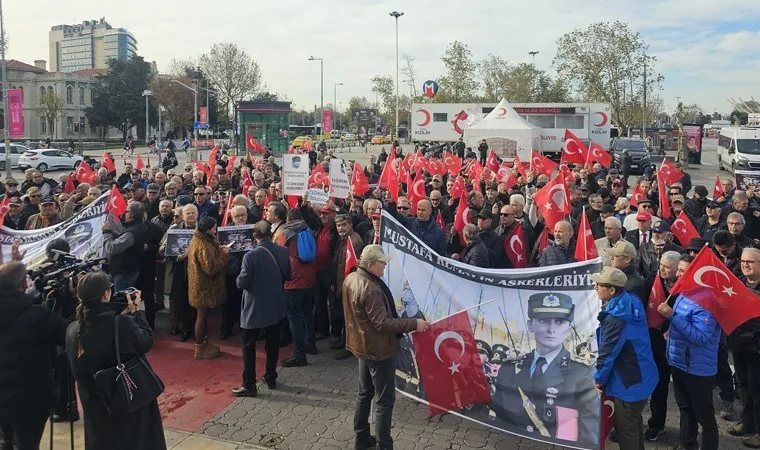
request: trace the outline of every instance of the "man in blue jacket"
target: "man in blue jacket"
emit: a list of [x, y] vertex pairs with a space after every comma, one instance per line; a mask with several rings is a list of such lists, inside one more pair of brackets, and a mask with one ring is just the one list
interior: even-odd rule
[[[667, 342], [667, 360], [671, 367], [674, 395], [680, 411], [680, 428], [679, 441], [683, 449], [697, 449], [698, 424], [702, 426], [702, 435], [701, 450], [713, 450], [718, 448], [719, 436], [713, 403], [713, 393], [714, 377], [717, 372], [717, 359], [721, 330], [714, 316], [708, 311], [682, 295], [678, 295], [672, 307], [665, 303], [658, 305], [658, 312], [670, 321], [669, 334]], [[681, 255], [677, 275], [679, 279], [694, 259], [693, 255]]]
[[605, 266], [600, 273], [591, 276], [591, 280], [596, 283], [595, 287], [597, 294], [602, 302], [602, 310], [598, 317], [600, 325], [597, 330], [598, 352], [594, 381], [598, 391], [614, 398], [614, 421], [618, 442], [621, 450], [643, 450], [643, 426], [642, 411], [658, 380], [658, 374], [651, 351], [645, 311], [642, 302], [635, 296], [623, 290], [628, 278], [621, 270]]

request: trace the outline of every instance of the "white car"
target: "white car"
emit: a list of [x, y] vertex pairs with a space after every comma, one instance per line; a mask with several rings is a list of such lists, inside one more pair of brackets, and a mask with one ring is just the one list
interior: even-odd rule
[[345, 133], [341, 138], [342, 141], [352, 141], [356, 140], [356, 135], [351, 133]]
[[[10, 160], [11, 158], [11, 168], [17, 168], [19, 159], [22, 154], [30, 149], [22, 145], [17, 144], [13, 143], [10, 147], [11, 151]], [[0, 170], [5, 170], [6, 168], [5, 144], [0, 142]]]
[[75, 169], [83, 159], [81, 156], [74, 155], [67, 151], [52, 149], [29, 149], [20, 156], [18, 164], [18, 168], [24, 170], [28, 168], [34, 168], [44, 172], [51, 169]]

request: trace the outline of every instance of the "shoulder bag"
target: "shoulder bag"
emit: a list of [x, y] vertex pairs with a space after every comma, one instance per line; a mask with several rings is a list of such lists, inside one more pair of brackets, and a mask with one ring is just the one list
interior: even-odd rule
[[120, 354], [119, 335], [119, 313], [114, 318], [115, 345], [117, 365], [97, 372], [94, 376], [96, 387], [106, 408], [110, 415], [125, 415], [140, 409], [156, 399], [164, 390], [164, 384], [155, 373], [143, 355], [136, 355], [126, 362], [122, 363]]

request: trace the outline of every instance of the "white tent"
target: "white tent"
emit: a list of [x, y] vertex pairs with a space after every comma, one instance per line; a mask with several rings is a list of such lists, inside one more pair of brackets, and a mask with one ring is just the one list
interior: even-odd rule
[[476, 149], [480, 141], [485, 139], [491, 149], [495, 151], [497, 155], [503, 158], [513, 158], [517, 156], [524, 160], [528, 160], [533, 149], [541, 151], [541, 128], [530, 124], [518, 115], [504, 98], [486, 117], [464, 130], [463, 140], [467, 146]]

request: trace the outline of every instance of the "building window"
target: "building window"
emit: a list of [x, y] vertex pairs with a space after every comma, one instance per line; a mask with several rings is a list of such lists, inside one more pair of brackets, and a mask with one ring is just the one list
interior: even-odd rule
[[48, 95], [51, 95], [51, 97], [54, 93], [53, 87], [52, 86], [48, 86], [47, 91]]
[[80, 116], [79, 121], [80, 119], [80, 129], [81, 133], [86, 134], [86, 117], [84, 116]]
[[84, 87], [80, 87], [79, 90], [79, 103], [80, 105], [84, 105], [85, 103], [85, 91]]
[[71, 86], [67, 86], [66, 89], [66, 103], [69, 104], [73, 104], [73, 87]]
[[21, 100], [23, 104], [24, 98], [24, 91], [23, 87], [19, 86], [20, 93], [21, 95]]
[[[40, 133], [43, 134], [47, 132], [47, 122], [45, 118], [40, 118]], [[43, 90], [44, 92], [44, 88], [40, 88]]]
[[40, 92], [40, 102], [45, 95], [46, 93], [45, 87], [43, 86], [41, 86], [39, 90]]
[[89, 124], [90, 132], [91, 134], [95, 134], [97, 131], [96, 126], [92, 123]]
[[94, 89], [91, 88], [90, 93], [90, 103], [93, 104], [94, 104], [95, 98], [95, 93]]
[[448, 121], [447, 117], [447, 113], [433, 113], [433, 122], [444, 122]]
[[576, 129], [580, 130], [584, 129], [584, 116], [580, 115], [556, 115], [556, 128], [561, 129]]
[[69, 116], [68, 118], [67, 116], [67, 134], [72, 134], [73, 132], [73, 130], [74, 118]]

